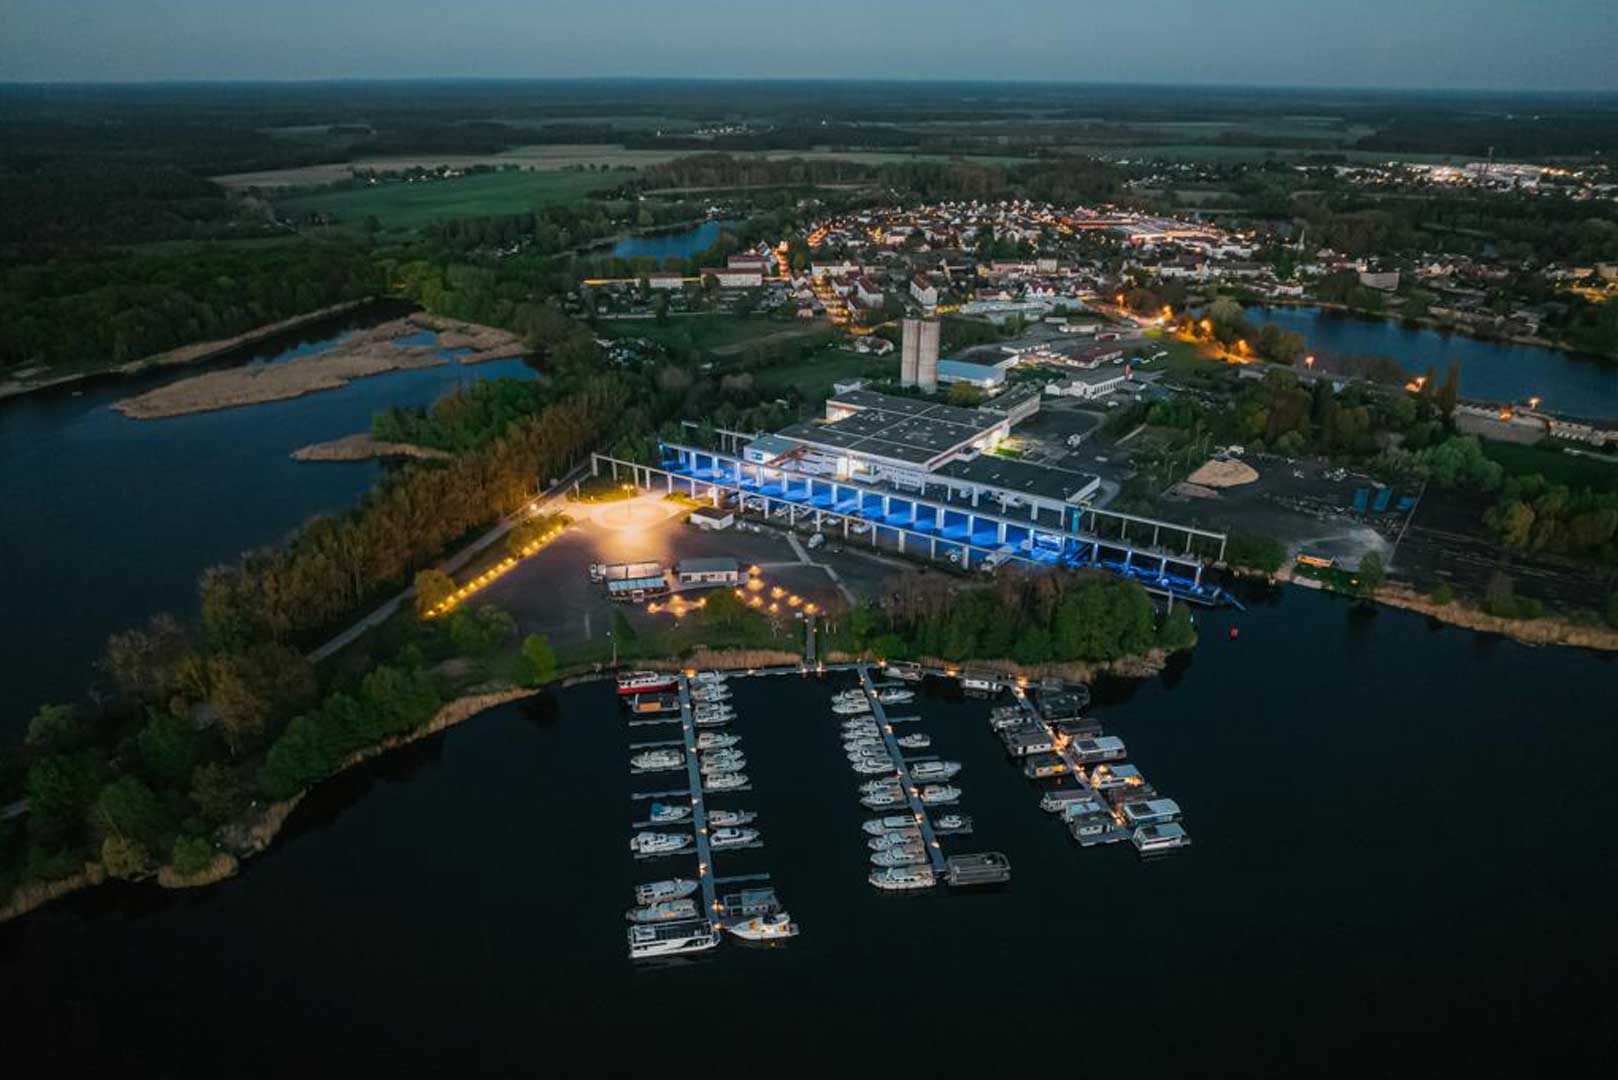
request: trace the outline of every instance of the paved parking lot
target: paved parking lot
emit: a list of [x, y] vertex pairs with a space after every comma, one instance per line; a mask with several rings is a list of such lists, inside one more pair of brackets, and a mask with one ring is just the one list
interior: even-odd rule
[[522, 633], [543, 633], [556, 645], [605, 639], [615, 607], [622, 609], [636, 627], [652, 627], [671, 616], [645, 611], [645, 605], [619, 604], [608, 599], [603, 586], [589, 581], [590, 564], [656, 560], [671, 569], [680, 559], [733, 557], [745, 567], [757, 565], [766, 579], [824, 607], [836, 600], [875, 594], [894, 575], [915, 570], [906, 564], [834, 543], [815, 551], [793, 546], [783, 530], [739, 528], [708, 532], [682, 523], [687, 507], [650, 494], [626, 502], [569, 505], [567, 511], [577, 522], [553, 543], [500, 578], [478, 595], [478, 601], [495, 604], [515, 616]]

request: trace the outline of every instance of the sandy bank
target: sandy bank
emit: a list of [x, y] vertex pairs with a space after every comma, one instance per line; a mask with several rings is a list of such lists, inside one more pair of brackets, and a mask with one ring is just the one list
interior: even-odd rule
[[438, 332], [439, 347], [453, 349], [472, 349], [472, 353], [458, 358], [462, 364], [475, 364], [500, 359], [518, 358], [529, 351], [520, 337], [499, 328], [453, 320], [427, 313], [416, 313], [408, 318], [414, 325]]
[[1485, 632], [1497, 633], [1527, 644], [1538, 645], [1564, 645], [1608, 651], [1618, 651], [1618, 631], [1604, 626], [1576, 624], [1556, 617], [1544, 617], [1536, 619], [1510, 619], [1498, 617], [1459, 601], [1441, 604], [1403, 584], [1389, 584], [1378, 590], [1374, 599], [1386, 605], [1424, 614], [1443, 622]]
[[395, 370], [415, 369], [445, 364], [438, 345], [399, 345], [396, 340], [417, 332], [417, 327], [407, 319], [397, 319], [348, 336], [329, 350], [277, 363], [249, 365], [195, 375], [116, 403], [111, 407], [135, 419], [151, 419], [230, 408], [298, 397], [309, 393], [341, 388], [356, 379]]
[[307, 445], [292, 452], [291, 456], [294, 460], [308, 462], [345, 462], [394, 457], [406, 457], [424, 459], [447, 459], [453, 456], [445, 451], [403, 443], [379, 441], [367, 433], [358, 433], [333, 440]]

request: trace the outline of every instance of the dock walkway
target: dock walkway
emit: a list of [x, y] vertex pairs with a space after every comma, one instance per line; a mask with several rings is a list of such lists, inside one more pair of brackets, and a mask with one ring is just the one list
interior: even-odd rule
[[925, 805], [921, 802], [902, 750], [897, 744], [883, 706], [878, 700], [868, 665], [858, 665], [861, 682], [889, 755], [899, 773], [899, 779], [919, 829], [933, 870], [941, 881], [946, 869], [946, 863]]
[[679, 680], [680, 720], [686, 752], [686, 762], [692, 811], [692, 820], [698, 859], [698, 880], [703, 897], [705, 915], [711, 918], [717, 907], [718, 902], [714, 880], [712, 853], [708, 836], [706, 810], [696, 742], [696, 729], [693, 717], [689, 678], [681, 674]]

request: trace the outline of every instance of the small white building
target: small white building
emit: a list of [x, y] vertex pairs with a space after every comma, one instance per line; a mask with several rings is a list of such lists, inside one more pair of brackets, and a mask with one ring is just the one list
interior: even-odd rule
[[735, 558], [695, 558], [682, 560], [676, 566], [677, 583], [686, 587], [717, 587], [739, 585], [742, 579], [740, 563]]
[[1053, 396], [1078, 398], [1082, 400], [1094, 400], [1114, 393], [1130, 378], [1131, 372], [1129, 365], [1077, 371], [1060, 381], [1054, 381], [1046, 385], [1045, 392]]

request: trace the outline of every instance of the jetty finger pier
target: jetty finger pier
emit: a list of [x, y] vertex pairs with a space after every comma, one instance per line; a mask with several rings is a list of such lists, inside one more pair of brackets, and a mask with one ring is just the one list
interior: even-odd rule
[[742, 795], [752, 790], [739, 737], [726, 730], [735, 713], [722, 677], [710, 672], [699, 678], [652, 672], [632, 672], [618, 677], [618, 692], [630, 711], [630, 728], [666, 732], [671, 724], [679, 724], [678, 736], [631, 742], [631, 775], [666, 774], [682, 776], [685, 787], [634, 794], [637, 813], [629, 851], [638, 862], [664, 861], [675, 857], [696, 858], [695, 875], [645, 882], [636, 888], [635, 906], [627, 912], [629, 954], [635, 960], [702, 952], [716, 948], [726, 933], [747, 942], [768, 943], [794, 938], [799, 931], [778, 900], [766, 874], [719, 877], [714, 853], [761, 848], [763, 844], [753, 811], [711, 807], [709, 796]]

